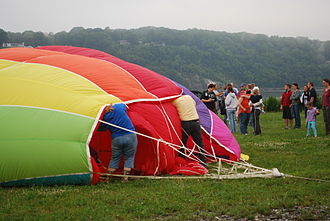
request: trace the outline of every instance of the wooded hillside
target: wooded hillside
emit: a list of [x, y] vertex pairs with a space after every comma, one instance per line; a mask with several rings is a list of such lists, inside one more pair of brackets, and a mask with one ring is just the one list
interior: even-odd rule
[[274, 36], [270, 37], [259, 34], [217, 32], [193, 29], [184, 31], [162, 28], [148, 27], [128, 30], [104, 28], [87, 29], [80, 27], [74, 27], [72, 31], [46, 34], [39, 32], [26, 31], [22, 33], [7, 32], [0, 29], [0, 43], [20, 43], [24, 42], [25, 46], [58, 45], [67, 45], [91, 48], [97, 49], [111, 54], [125, 60], [144, 66], [168, 77], [192, 89], [202, 90], [208, 81], [214, 81], [222, 84], [233, 81], [237, 84], [244, 82], [254, 82], [262, 87], [281, 87], [285, 83], [297, 82], [301, 84], [309, 80], [314, 81], [317, 85], [321, 85], [321, 79], [330, 76], [330, 41], [324, 42], [301, 37], [297, 38], [291, 38]]

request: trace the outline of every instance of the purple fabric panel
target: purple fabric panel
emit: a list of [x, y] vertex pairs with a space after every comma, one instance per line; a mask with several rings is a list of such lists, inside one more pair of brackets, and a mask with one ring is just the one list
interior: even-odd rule
[[196, 108], [199, 116], [200, 122], [200, 123], [204, 128], [208, 132], [211, 134], [211, 119], [210, 112], [208, 109], [201, 100], [186, 88], [178, 83], [174, 82], [183, 90], [183, 94], [189, 95], [195, 100], [196, 104]]
[[[185, 94], [189, 95], [196, 101], [197, 107], [197, 111], [200, 118], [200, 122], [203, 127], [217, 140], [223, 145], [229, 149], [234, 152], [235, 156], [239, 159], [240, 159], [240, 147], [234, 136], [232, 134], [229, 129], [221, 119], [215, 114], [211, 111], [208, 110], [208, 109], [201, 100], [186, 88], [178, 83], [175, 83], [183, 90], [183, 94]], [[211, 120], [213, 120], [213, 130], [211, 131], [212, 124]], [[212, 114], [212, 119], [211, 117]]]
[[212, 112], [210, 112], [212, 116], [213, 122], [213, 127], [212, 136], [222, 144], [229, 149], [234, 152], [234, 153], [238, 160], [239, 158], [240, 160], [240, 154], [241, 152], [240, 147], [238, 143], [233, 135], [223, 121], [217, 115]]

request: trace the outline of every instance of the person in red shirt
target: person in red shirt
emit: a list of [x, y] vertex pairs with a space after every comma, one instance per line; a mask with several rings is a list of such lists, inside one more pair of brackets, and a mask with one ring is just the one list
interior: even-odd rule
[[324, 120], [326, 131], [326, 135], [330, 135], [330, 79], [323, 79], [322, 83], [325, 88], [323, 92], [322, 99], [322, 105]]
[[293, 118], [291, 112], [292, 101], [290, 99], [292, 93], [291, 89], [291, 85], [290, 84], [286, 84], [284, 87], [285, 92], [283, 92], [281, 99], [281, 101], [280, 110], [283, 111], [283, 117], [282, 117], [284, 120], [284, 128], [287, 129], [288, 129], [288, 125], [290, 121], [290, 127], [292, 130], [293, 126]]
[[[251, 93], [246, 93], [246, 91], [245, 90], [241, 90], [240, 93], [241, 93], [239, 98], [238, 105], [238, 115], [239, 119], [240, 127], [241, 134], [247, 135], [248, 133], [247, 129], [249, 122], [250, 118], [251, 108], [249, 104], [249, 100]], [[246, 96], [243, 96], [244, 95]]]

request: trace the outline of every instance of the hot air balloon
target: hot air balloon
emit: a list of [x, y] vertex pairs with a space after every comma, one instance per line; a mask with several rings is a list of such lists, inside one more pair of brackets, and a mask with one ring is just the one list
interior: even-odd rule
[[[111, 137], [109, 131], [98, 130], [104, 111], [105, 104], [124, 103], [128, 106], [128, 113], [138, 134], [138, 145], [135, 160], [135, 170], [140, 175], [180, 174], [191, 175], [205, 174], [207, 171], [192, 154], [184, 160], [178, 156], [178, 150], [181, 145], [182, 132], [178, 113], [171, 101], [186, 93], [195, 99], [202, 128], [203, 139], [209, 162], [219, 157], [238, 162], [240, 155], [240, 147], [224, 123], [213, 113], [208, 110], [203, 103], [188, 90], [174, 81], [145, 68], [122, 60], [103, 52], [91, 49], [65, 46], [46, 46], [35, 48], [0, 49], [0, 186], [70, 184], [94, 184], [99, 182], [100, 173], [108, 166], [111, 155]], [[191, 139], [186, 146], [187, 150], [196, 150]]]

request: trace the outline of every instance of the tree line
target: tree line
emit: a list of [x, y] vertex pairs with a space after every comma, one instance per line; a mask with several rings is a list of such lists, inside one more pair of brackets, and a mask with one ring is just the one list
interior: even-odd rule
[[184, 30], [178, 30], [163, 28], [147, 27], [136, 29], [130, 29], [90, 28], [76, 27], [67, 32], [47, 33], [27, 31], [21, 33], [7, 32], [0, 28], [0, 46], [7, 42], [24, 44], [33, 47], [47, 45], [66, 45], [91, 48], [103, 51], [130, 62], [135, 63], [153, 70], [178, 82], [191, 89], [202, 90], [210, 80], [222, 84], [234, 81], [236, 84], [253, 82], [262, 87], [282, 87], [282, 84], [296, 82], [303, 85], [307, 80], [314, 81], [318, 85], [322, 78], [330, 77], [330, 41], [311, 40], [303, 37], [294, 38], [290, 37], [268, 36], [260, 34], [218, 32], [194, 29]]

